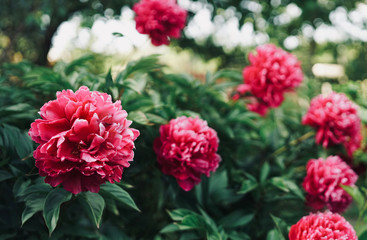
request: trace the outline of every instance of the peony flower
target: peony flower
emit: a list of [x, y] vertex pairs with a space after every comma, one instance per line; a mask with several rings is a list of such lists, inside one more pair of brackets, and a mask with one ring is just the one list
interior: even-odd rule
[[201, 175], [204, 174], [209, 177], [210, 173], [216, 170], [221, 159], [217, 152], [219, 142], [216, 131], [208, 126], [206, 121], [197, 118], [183, 117], [185, 116], [173, 119], [167, 124], [160, 126], [160, 137], [156, 138], [154, 142], [154, 150], [157, 155], [157, 158], [159, 167], [164, 174], [171, 175], [175, 177], [179, 185], [183, 190], [188, 191], [201, 181]]
[[156, 46], [165, 45], [169, 45], [169, 38], [179, 38], [182, 30], [185, 26], [187, 16], [187, 12], [179, 6], [177, 5], [175, 0], [142, 0], [133, 6], [135, 13], [136, 28], [139, 33], [146, 34], [150, 36], [152, 44]]
[[41, 176], [46, 176], [45, 181], [54, 187], [61, 184], [65, 190], [76, 194], [82, 191], [98, 192], [101, 184], [107, 182], [119, 182], [124, 168], [129, 167], [129, 161], [133, 160], [134, 141], [139, 135], [139, 131], [128, 127], [132, 122], [126, 119], [127, 113], [123, 110], [119, 101], [113, 102], [108, 94], [90, 90], [84, 86], [75, 92], [67, 89], [56, 93], [57, 99], [44, 104], [40, 111], [41, 119], [37, 119], [31, 125], [29, 134], [34, 141], [40, 144], [34, 152], [34, 157]]
[[354, 186], [354, 185], [358, 178], [355, 172], [338, 156], [330, 156], [325, 160], [321, 158], [308, 160], [307, 169], [307, 174], [302, 185], [307, 193], [307, 204], [316, 210], [321, 210], [325, 205], [331, 212], [342, 212], [348, 207], [352, 200], [350, 195], [339, 186], [342, 185]]
[[354, 151], [358, 149], [360, 146], [362, 138], [361, 131], [361, 121], [357, 112], [357, 106], [347, 98], [344, 94], [333, 92], [326, 96], [320, 95], [312, 99], [310, 107], [308, 111], [302, 120], [302, 124], [311, 126], [317, 130], [316, 139], [316, 143], [321, 144], [325, 149], [332, 145], [339, 144], [343, 144], [345, 147], [349, 155], [352, 156]]
[[243, 72], [244, 84], [239, 85], [236, 93], [233, 98], [235, 100], [243, 96], [248, 92], [254, 96], [247, 99], [251, 102], [248, 105], [248, 109], [258, 113], [263, 116], [265, 115], [269, 108], [274, 108], [280, 106], [284, 99], [284, 93], [291, 91], [295, 88], [300, 85], [303, 79], [303, 75], [299, 61], [297, 60], [295, 56], [279, 48], [272, 44], [268, 44], [256, 48], [257, 55], [249, 54], [249, 60], [251, 65], [244, 68]]
[[343, 217], [338, 214], [334, 214], [330, 212], [313, 214], [305, 216], [301, 219], [294, 225], [290, 228], [289, 235], [289, 240], [334, 240], [357, 240], [356, 232], [355, 231], [349, 222], [346, 221]]

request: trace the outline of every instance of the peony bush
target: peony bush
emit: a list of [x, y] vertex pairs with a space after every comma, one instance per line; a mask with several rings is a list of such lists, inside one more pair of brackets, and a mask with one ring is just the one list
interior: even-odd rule
[[[1, 69], [0, 94], [2, 112], [0, 116], [0, 222], [0, 239], [195, 239], [272, 240], [367, 239], [366, 222], [367, 190], [363, 185], [365, 181], [366, 147], [364, 141], [367, 105], [358, 82], [332, 85], [333, 91], [329, 93], [321, 92], [320, 82], [301, 70], [301, 63], [296, 56], [272, 44], [265, 44], [248, 53], [249, 63], [238, 69], [221, 69], [198, 79], [186, 73], [174, 73], [160, 62], [160, 55], [152, 55], [130, 62], [119, 72], [95, 74], [93, 58], [82, 58], [69, 63], [56, 63], [52, 70], [25, 62], [4, 65]], [[174, 1], [143, 0], [134, 5], [136, 27], [140, 33], [149, 35], [153, 45], [169, 45], [171, 38], [179, 38], [186, 21], [187, 12]]]

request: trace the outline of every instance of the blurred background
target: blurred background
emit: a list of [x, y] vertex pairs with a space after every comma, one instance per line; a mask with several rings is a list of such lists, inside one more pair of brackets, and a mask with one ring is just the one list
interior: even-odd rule
[[209, 71], [214, 71], [221, 67], [243, 68], [247, 61], [246, 55], [258, 45], [270, 42], [296, 54], [301, 61], [306, 75], [312, 74], [318, 78], [342, 82], [348, 80], [362, 80], [367, 78], [366, 58], [367, 46], [367, 1], [319, 0], [300, 0], [296, 1], [280, 0], [261, 1], [247, 0], [178, 0], [178, 4], [189, 11], [189, 18], [181, 38], [172, 42], [171, 46], [153, 47], [147, 36], [139, 34], [135, 29], [134, 13], [131, 9], [136, 0], [78, 0], [74, 1], [58, 0], [43, 1], [39, 0], [28, 1], [24, 0], [13, 1], [9, 0], [0, 0], [0, 64], [7, 62], [19, 62], [25, 60], [44, 66], [52, 66], [58, 61], [69, 62], [87, 54], [92, 54], [96, 73], [106, 72], [113, 66], [112, 71], [120, 71], [127, 62], [145, 55], [156, 53], [164, 54], [163, 63], [168, 64], [173, 71], [190, 73], [199, 78]]

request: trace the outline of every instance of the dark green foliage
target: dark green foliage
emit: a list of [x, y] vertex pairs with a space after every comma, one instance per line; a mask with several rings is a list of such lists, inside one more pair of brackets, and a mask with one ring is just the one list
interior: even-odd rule
[[[29, 63], [7, 64], [2, 69], [0, 88], [6, 90], [10, 97], [1, 96], [4, 100], [0, 107], [7, 110], [9, 114], [3, 117], [4, 123], [0, 124], [0, 223], [1, 238], [14, 238], [45, 239], [50, 235], [52, 239], [240, 239], [287, 239], [288, 227], [308, 213], [304, 203], [305, 195], [300, 185], [305, 174], [305, 164], [311, 158], [317, 158], [326, 154], [334, 154], [340, 150], [325, 150], [315, 145], [311, 128], [300, 126], [301, 118], [307, 109], [299, 102], [311, 100], [319, 86], [314, 79], [306, 79], [298, 94], [288, 94], [282, 107], [273, 110], [264, 118], [246, 110], [244, 101], [233, 102], [229, 96], [234, 87], [243, 81], [239, 70], [222, 70], [215, 73], [208, 73], [204, 82], [183, 74], [165, 74], [165, 66], [159, 65], [159, 56], [153, 55], [129, 63], [123, 71], [114, 76], [110, 70], [105, 76], [97, 75], [89, 65], [90, 57], [85, 57], [68, 64], [59, 63], [52, 69], [35, 66]], [[54, 188], [44, 183], [35, 167], [31, 152], [36, 147], [27, 135], [30, 123], [37, 117], [36, 113], [44, 102], [55, 98], [55, 92], [64, 89], [76, 89], [85, 84], [91, 89], [110, 93], [114, 101], [121, 100], [123, 108], [129, 113], [128, 118], [133, 121], [132, 127], [139, 129], [140, 135], [136, 141], [135, 157], [130, 167], [125, 169], [121, 183], [103, 184], [99, 193], [84, 192], [75, 196], [59, 187]], [[217, 131], [220, 141], [219, 150], [222, 160], [218, 169], [209, 178], [202, 176], [202, 182], [189, 192], [181, 190], [173, 177], [162, 174], [157, 166], [155, 153], [152, 148], [154, 139], [159, 135], [159, 126], [166, 123], [171, 119], [182, 115], [202, 118]], [[361, 209], [365, 204], [356, 189], [349, 189]], [[25, 117], [19, 118], [21, 110], [13, 106], [23, 106]], [[353, 94], [354, 88], [350, 87], [345, 92]]]

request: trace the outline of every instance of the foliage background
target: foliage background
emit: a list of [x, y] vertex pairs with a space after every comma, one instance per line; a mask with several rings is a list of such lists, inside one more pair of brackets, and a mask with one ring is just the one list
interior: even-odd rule
[[[234, 87], [242, 82], [242, 69], [247, 63], [246, 55], [255, 46], [235, 48], [229, 51], [215, 43], [211, 37], [202, 42], [184, 36], [172, 44], [171, 48], [178, 56], [190, 51], [190, 56], [201, 58], [203, 63], [199, 74], [179, 72], [164, 64], [166, 55], [152, 55], [136, 59], [131, 56], [123, 60], [126, 64], [116, 69], [109, 65], [112, 57], [83, 51], [83, 56], [68, 62], [49, 63], [47, 57], [54, 35], [61, 23], [77, 14], [82, 15], [84, 26], [91, 26], [97, 17], [106, 17], [106, 9], [112, 9], [115, 17], [119, 15], [122, 6], [131, 6], [135, 1], [13, 1], [1, 0], [0, 40], [0, 156], [0, 237], [4, 239], [154, 239], [286, 239], [289, 227], [309, 212], [304, 203], [305, 192], [299, 187], [305, 175], [305, 164], [311, 158], [325, 157], [332, 154], [346, 154], [341, 146], [326, 150], [315, 144], [311, 128], [300, 125], [301, 119], [308, 107], [310, 99], [322, 92], [335, 91], [344, 92], [360, 106], [360, 113], [363, 123], [367, 122], [366, 45], [362, 40], [347, 38], [343, 42], [318, 44], [315, 39], [302, 36], [302, 27], [307, 24], [315, 28], [322, 23], [331, 24], [329, 14], [340, 6], [351, 11], [364, 1], [205, 1], [200, 3], [212, 5], [213, 19], [229, 8], [235, 8], [240, 23], [253, 22], [256, 30], [267, 33], [271, 42], [284, 47], [284, 40], [290, 35], [298, 36], [301, 44], [292, 51], [302, 62], [306, 78], [297, 92], [288, 94], [281, 107], [273, 110], [264, 118], [246, 110], [244, 101], [234, 102], [229, 99]], [[43, 181], [34, 165], [32, 153], [36, 146], [27, 134], [31, 122], [38, 117], [39, 108], [46, 102], [55, 98], [56, 91], [67, 89], [77, 90], [81, 85], [111, 94], [114, 100], [119, 100], [141, 135], [137, 138], [134, 162], [124, 173], [122, 183], [105, 185], [99, 194], [85, 193], [72, 196], [61, 188], [53, 189]], [[217, 131], [220, 140], [219, 153], [222, 159], [219, 169], [208, 178], [203, 177], [201, 183], [188, 193], [181, 190], [172, 177], [163, 175], [157, 167], [152, 145], [161, 124], [181, 115], [201, 117]], [[361, 239], [367, 238], [363, 216], [366, 204], [363, 187], [352, 196], [358, 200], [344, 215], [355, 227]], [[312, 66], [318, 62], [341, 64], [347, 73], [335, 78], [313, 76]], [[298, 17], [283, 25], [275, 25], [275, 17], [284, 12], [288, 4], [295, 4], [303, 11]], [[365, 186], [366, 178], [362, 167], [366, 160], [363, 147], [353, 158], [360, 176], [357, 186]], [[262, 12], [253, 12], [243, 7], [247, 3], [254, 2], [262, 6]], [[208, 70], [206, 63], [216, 58], [216, 68]], [[49, 20], [48, 25], [42, 20], [46, 14]], [[259, 18], [265, 20], [265, 27], [261, 24]], [[190, 20], [196, 13], [190, 11]], [[358, 211], [362, 217], [358, 220]]]

